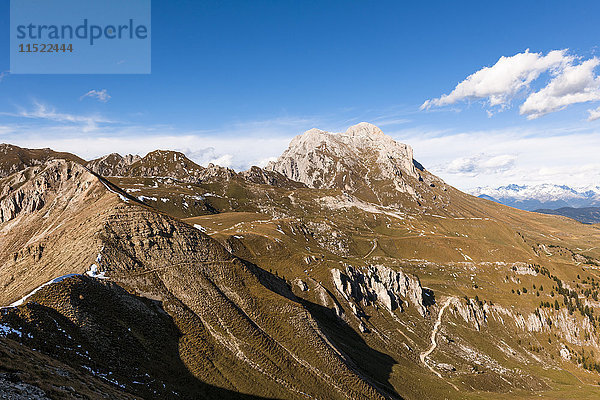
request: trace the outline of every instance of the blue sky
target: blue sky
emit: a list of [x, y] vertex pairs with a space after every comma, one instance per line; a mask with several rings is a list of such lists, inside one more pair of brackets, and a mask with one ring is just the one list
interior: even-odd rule
[[[313, 127], [340, 132], [355, 123], [366, 120], [380, 126], [386, 133], [415, 147], [415, 155], [425, 166], [459, 188], [512, 183], [561, 183], [579, 186], [600, 183], [600, 167], [594, 155], [600, 150], [600, 139], [596, 139], [600, 119], [591, 120], [589, 110], [600, 106], [595, 94], [597, 69], [592, 65], [593, 78], [569, 99], [585, 94], [582, 101], [544, 96], [552, 87], [531, 100], [530, 95], [541, 91], [568, 68], [575, 68], [598, 56], [600, 3], [594, 2], [486, 2], [304, 1], [152, 1], [152, 73], [148, 75], [9, 75], [8, 2], [1, 3], [0, 70], [5, 71], [0, 82], [0, 141], [31, 147], [50, 147], [92, 158], [113, 151], [144, 154], [157, 147], [182, 150], [199, 163], [214, 161], [240, 170], [279, 155], [293, 136]], [[523, 86], [519, 80], [514, 91], [501, 94], [502, 104], [491, 105], [488, 78], [451, 97], [452, 102], [421, 109], [423, 103], [451, 93], [458, 83], [485, 67], [493, 67], [501, 58], [525, 53], [528, 48], [543, 63], [552, 51], [565, 50], [550, 66], [531, 70], [538, 75]], [[523, 103], [533, 104], [536, 111], [521, 112]], [[529, 118], [543, 108], [544, 116]], [[516, 59], [509, 59], [510, 65], [523, 65]], [[507, 77], [507, 91], [514, 81]]]

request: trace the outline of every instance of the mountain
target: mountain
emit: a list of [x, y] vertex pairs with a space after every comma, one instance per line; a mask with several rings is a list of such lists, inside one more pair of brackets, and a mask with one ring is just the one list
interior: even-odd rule
[[137, 155], [127, 155], [124, 157], [117, 153], [114, 153], [107, 155], [91, 161], [86, 164], [86, 167], [96, 174], [103, 176], [126, 176], [131, 165], [141, 160], [141, 157]]
[[8, 144], [0, 144], [0, 178], [4, 177], [28, 167], [42, 164], [48, 160], [57, 159], [64, 159], [74, 161], [81, 164], [85, 164], [84, 160], [70, 153], [62, 152], [57, 152], [50, 149], [26, 149], [16, 146]]
[[535, 212], [554, 215], [560, 215], [565, 216], [586, 224], [595, 224], [600, 223], [600, 207], [587, 207], [581, 208], [563, 207], [555, 210], [551, 209], [541, 209], [535, 210]]
[[0, 390], [25, 398], [222, 399], [268, 398], [289, 399], [367, 399], [594, 398], [598, 394], [599, 346], [600, 237], [597, 226], [581, 224], [571, 219], [519, 210], [462, 193], [428, 172], [413, 156], [409, 146], [394, 142], [373, 125], [362, 123], [338, 134], [313, 129], [294, 139], [282, 156], [263, 170], [257, 167], [240, 173], [217, 166], [196, 167], [179, 153], [160, 151], [130, 163], [115, 156], [105, 158], [101, 170], [71, 160], [53, 159], [31, 166], [17, 164], [11, 174], [0, 180], [0, 305]]
[[600, 205], [600, 186], [595, 186], [580, 188], [572, 188], [568, 186], [562, 185], [543, 184], [539, 185], [520, 185], [513, 184], [496, 188], [486, 187], [479, 187], [469, 191], [472, 195], [504, 204], [513, 207], [525, 210], [533, 211], [539, 209], [556, 209], [564, 207], [570, 207], [579, 208]]
[[338, 188], [355, 191], [359, 185], [370, 182], [371, 178], [377, 181], [397, 181], [400, 188], [403, 178], [419, 179], [420, 176], [414, 164], [412, 148], [404, 144], [397, 143], [374, 125], [367, 123], [361, 123], [351, 127], [345, 133], [331, 133], [316, 129], [312, 129], [294, 138], [289, 147], [276, 161], [269, 164], [265, 169], [277, 171], [296, 181], [302, 182], [313, 188]]
[[441, 180], [427, 173], [414, 161], [412, 148], [408, 145], [397, 143], [374, 125], [367, 123], [361, 123], [351, 127], [345, 133], [331, 133], [316, 129], [312, 129], [292, 140], [288, 149], [275, 161], [268, 164], [265, 169], [278, 172], [292, 180], [301, 182], [312, 188], [323, 189], [337, 188], [356, 195], [385, 204], [396, 201], [400, 193], [416, 201], [429, 197], [424, 185], [417, 184], [426, 178], [430, 185], [443, 184]]

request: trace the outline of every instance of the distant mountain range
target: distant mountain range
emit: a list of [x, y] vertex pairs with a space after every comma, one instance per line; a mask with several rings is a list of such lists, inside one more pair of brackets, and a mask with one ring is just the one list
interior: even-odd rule
[[566, 216], [584, 223], [600, 223], [600, 186], [591, 186], [580, 188], [575, 188], [564, 185], [543, 184], [539, 185], [522, 185], [513, 184], [496, 188], [486, 187], [479, 187], [470, 191], [473, 195], [519, 209], [547, 214]]
[[478, 187], [468, 192], [473, 195], [490, 200], [516, 208], [531, 211], [539, 209], [558, 209], [564, 207], [572, 207], [576, 208], [600, 206], [600, 186], [591, 186], [580, 188], [575, 188], [563, 185], [544, 184], [538, 185], [520, 185], [513, 184], [496, 188], [488, 187]]

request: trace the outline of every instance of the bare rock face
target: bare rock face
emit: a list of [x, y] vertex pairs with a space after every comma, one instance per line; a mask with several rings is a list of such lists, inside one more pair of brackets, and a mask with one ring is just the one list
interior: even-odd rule
[[563, 345], [560, 351], [560, 356], [565, 360], [570, 360], [571, 356], [569, 350]]
[[489, 306], [471, 298], [465, 299], [453, 298], [451, 304], [453, 305], [452, 312], [458, 314], [465, 322], [474, 326], [479, 331], [487, 322], [487, 318], [489, 311]]
[[[65, 185], [70, 187], [74, 186], [74, 190], [84, 185], [89, 186], [92, 175], [88, 174], [81, 180], [86, 173], [85, 169], [77, 164], [68, 162], [64, 160], [55, 160], [49, 162], [43, 166], [34, 167], [30, 169], [22, 171], [4, 180], [2, 194], [0, 198], [0, 223], [9, 221], [16, 217], [20, 212], [31, 213], [41, 209], [46, 204], [49, 190], [58, 191], [65, 189]], [[23, 186], [23, 182], [27, 181], [29, 176], [34, 176], [29, 184]]]
[[141, 160], [141, 156], [129, 154], [123, 157], [117, 153], [113, 153], [91, 161], [86, 165], [88, 169], [97, 174], [103, 176], [126, 176], [129, 168], [132, 164]]
[[543, 308], [538, 308], [532, 313], [524, 315], [501, 306], [495, 305], [491, 307], [483, 306], [487, 308], [486, 313], [492, 315], [503, 324], [510, 322], [520, 331], [541, 333], [544, 332], [558, 332], [565, 341], [577, 346], [583, 346], [587, 345], [597, 347], [598, 345], [596, 325], [591, 323], [589, 318], [580, 319], [575, 315], [569, 313], [565, 308], [558, 310]]
[[424, 316], [428, 313], [423, 300], [423, 289], [417, 277], [407, 275], [402, 271], [396, 271], [384, 266], [377, 265], [369, 267], [363, 272], [348, 266], [345, 274], [338, 269], [332, 269], [333, 283], [338, 291], [348, 300], [352, 300], [367, 305], [377, 302], [390, 311], [407, 306], [412, 303], [420, 315]]
[[412, 148], [405, 144], [398, 143], [371, 124], [364, 122], [349, 128], [345, 133], [332, 133], [316, 129], [312, 129], [293, 139], [288, 148], [277, 161], [269, 163], [265, 169], [279, 172], [290, 179], [301, 182], [312, 188], [338, 188], [350, 191], [361, 190], [364, 185], [372, 187], [379, 181], [392, 182], [396, 190], [407, 193], [415, 192], [409, 183], [410, 179], [421, 180], [420, 175], [415, 165]]
[[296, 278], [293, 283], [294, 283], [295, 287], [296, 285], [300, 291], [304, 292], [308, 291], [308, 285], [302, 280], [298, 278]]
[[18, 213], [22, 211], [30, 213], [42, 208], [45, 203], [43, 196], [43, 192], [38, 190], [36, 187], [32, 190], [18, 190], [6, 198], [0, 201], [0, 223], [6, 222], [15, 218]]

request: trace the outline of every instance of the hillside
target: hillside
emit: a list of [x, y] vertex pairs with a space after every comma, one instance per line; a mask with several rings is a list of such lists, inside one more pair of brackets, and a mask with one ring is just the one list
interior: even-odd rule
[[71, 372], [55, 388], [47, 377], [37, 387], [52, 398], [76, 398], [59, 387], [81, 387], [91, 382], [96, 393], [111, 390], [126, 398], [317, 398], [321, 399], [424, 398], [592, 398], [599, 393], [600, 350], [598, 346], [600, 228], [566, 218], [518, 210], [460, 192], [433, 175], [413, 158], [411, 147], [395, 142], [373, 125], [362, 123], [338, 134], [313, 129], [295, 138], [280, 158], [265, 168], [239, 173], [216, 166], [198, 167], [176, 152], [156, 152], [131, 162], [115, 156], [104, 159], [102, 169], [87, 169], [72, 161], [51, 160], [40, 165], [15, 167], [16, 172], [0, 180], [0, 303], [9, 306], [0, 312], [0, 341], [27, 362], [0, 363], [0, 374], [10, 370], [29, 385], [36, 385], [41, 356]]
[[586, 224], [595, 224], [600, 223], [600, 207], [586, 207], [580, 208], [566, 207], [556, 209], [539, 209], [534, 211], [536, 212], [545, 214], [556, 215], [560, 215], [565, 216]]

